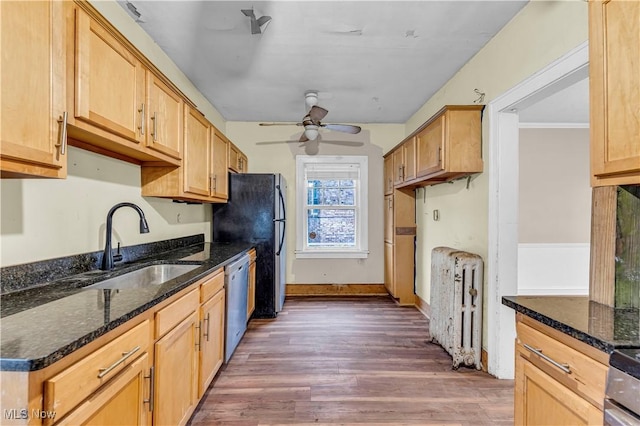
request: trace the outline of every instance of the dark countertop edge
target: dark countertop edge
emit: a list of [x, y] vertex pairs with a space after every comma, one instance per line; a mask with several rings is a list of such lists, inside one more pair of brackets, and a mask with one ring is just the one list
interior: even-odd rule
[[507, 298], [507, 296], [502, 296], [502, 304], [513, 309], [517, 312], [521, 313], [552, 328], [606, 353], [611, 354], [615, 349], [617, 347], [610, 343], [597, 338], [582, 331], [576, 329], [562, 322], [523, 306]]
[[[53, 364], [68, 355], [76, 351], [112, 330], [125, 323], [198, 281], [214, 270], [221, 268], [234, 261], [255, 246], [247, 243], [247, 248], [217, 264], [210, 264], [206, 261], [197, 262], [193, 261], [185, 261], [180, 263], [191, 264], [201, 264], [202, 268], [196, 275], [175, 286], [160, 296], [124, 315], [109, 322], [109, 323], [82, 337], [66, 344], [59, 349], [44, 357], [33, 359], [0, 358], [0, 371], [23, 372], [30, 372], [43, 369]], [[148, 260], [148, 262], [140, 263], [138, 267], [143, 267], [147, 264], [164, 263], [161, 261]]]

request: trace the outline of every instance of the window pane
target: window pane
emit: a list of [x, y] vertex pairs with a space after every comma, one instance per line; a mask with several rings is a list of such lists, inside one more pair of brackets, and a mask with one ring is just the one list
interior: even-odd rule
[[308, 230], [307, 241], [308, 246], [324, 246], [328, 247], [337, 246], [354, 246], [356, 238], [355, 231], [355, 209], [342, 209], [338, 210], [330, 209], [309, 209], [307, 215]]
[[355, 182], [352, 180], [309, 180], [307, 187], [307, 205], [312, 206], [329, 206], [340, 205], [355, 206]]

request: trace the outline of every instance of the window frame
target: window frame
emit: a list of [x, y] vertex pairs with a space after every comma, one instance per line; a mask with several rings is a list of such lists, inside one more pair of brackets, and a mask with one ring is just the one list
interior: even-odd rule
[[[368, 157], [352, 155], [339, 156], [323, 155], [296, 155], [296, 248], [295, 252], [296, 258], [367, 258], [369, 253], [368, 246]], [[319, 206], [307, 206], [307, 186], [306, 171], [309, 164], [335, 165], [337, 167], [356, 164], [358, 166], [359, 176], [355, 183], [356, 195], [355, 193], [356, 239], [355, 247], [308, 247], [306, 237], [308, 232], [307, 211]]]

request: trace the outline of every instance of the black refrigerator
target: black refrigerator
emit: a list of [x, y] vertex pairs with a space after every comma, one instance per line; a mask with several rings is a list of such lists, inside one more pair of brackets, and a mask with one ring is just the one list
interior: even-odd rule
[[256, 248], [256, 303], [253, 318], [274, 318], [282, 309], [285, 297], [285, 279], [286, 243], [285, 239], [286, 221], [286, 181], [281, 174], [265, 174], [247, 173], [239, 174], [229, 173], [229, 196], [227, 204], [213, 204], [213, 242], [252, 242]]

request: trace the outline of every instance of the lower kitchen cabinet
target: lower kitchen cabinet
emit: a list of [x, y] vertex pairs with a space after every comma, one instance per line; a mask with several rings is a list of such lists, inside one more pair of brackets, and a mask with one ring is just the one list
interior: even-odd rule
[[[62, 420], [60, 424], [80, 424], [103, 410], [103, 406], [111, 403], [110, 398], [114, 398], [122, 392], [131, 394], [133, 387], [130, 387], [130, 382], [134, 381], [138, 383], [136, 404], [127, 405], [127, 415], [142, 418], [140, 412], [143, 408], [142, 387], [147, 364], [147, 353], [151, 339], [151, 322], [147, 320], [105, 344], [100, 348], [69, 366], [44, 382], [43, 411], [56, 414], [54, 420]], [[146, 360], [142, 362], [135, 361], [137, 358]], [[53, 423], [50, 419], [45, 424]], [[70, 419], [66, 418], [68, 413]]]
[[[199, 298], [199, 292], [194, 290], [168, 306], [156, 314], [156, 326], [157, 334], [163, 335], [156, 342], [154, 347], [155, 353], [154, 365], [155, 369], [154, 404], [153, 425], [184, 425], [188, 421], [198, 402], [198, 353], [200, 349], [201, 339], [200, 329], [201, 325], [197, 309]], [[165, 330], [175, 323], [179, 323], [164, 334]]]
[[[225, 291], [221, 287], [218, 292], [212, 297], [207, 300], [200, 308], [202, 325], [201, 340], [199, 355], [199, 371], [198, 396], [201, 398], [213, 380], [220, 367], [222, 366], [224, 358], [224, 334], [225, 312]], [[220, 274], [224, 283], [224, 274]]]
[[[219, 268], [172, 297], [71, 354], [42, 370], [27, 372], [2, 371], [1, 378], [3, 386], [2, 406], [28, 407], [29, 418], [22, 418], [19, 410], [4, 419], [3, 425], [113, 425], [174, 426], [186, 424], [223, 363], [224, 355], [225, 297], [224, 268]], [[42, 420], [31, 415], [35, 411], [44, 413]]]
[[514, 419], [516, 425], [601, 425], [603, 420], [603, 407], [608, 355], [596, 349], [521, 314], [518, 314], [515, 366], [515, 414]]
[[255, 309], [256, 278], [256, 251], [257, 250], [253, 249], [248, 252], [250, 259], [248, 273], [249, 273], [248, 284], [248, 292], [247, 315], [247, 319], [250, 319], [252, 314]]
[[150, 398], [150, 380], [154, 377], [150, 373], [148, 353], [145, 353], [129, 365], [115, 377], [109, 383], [82, 403], [67, 416], [55, 425], [73, 426], [84, 425], [151, 425], [150, 405], [152, 402]]

